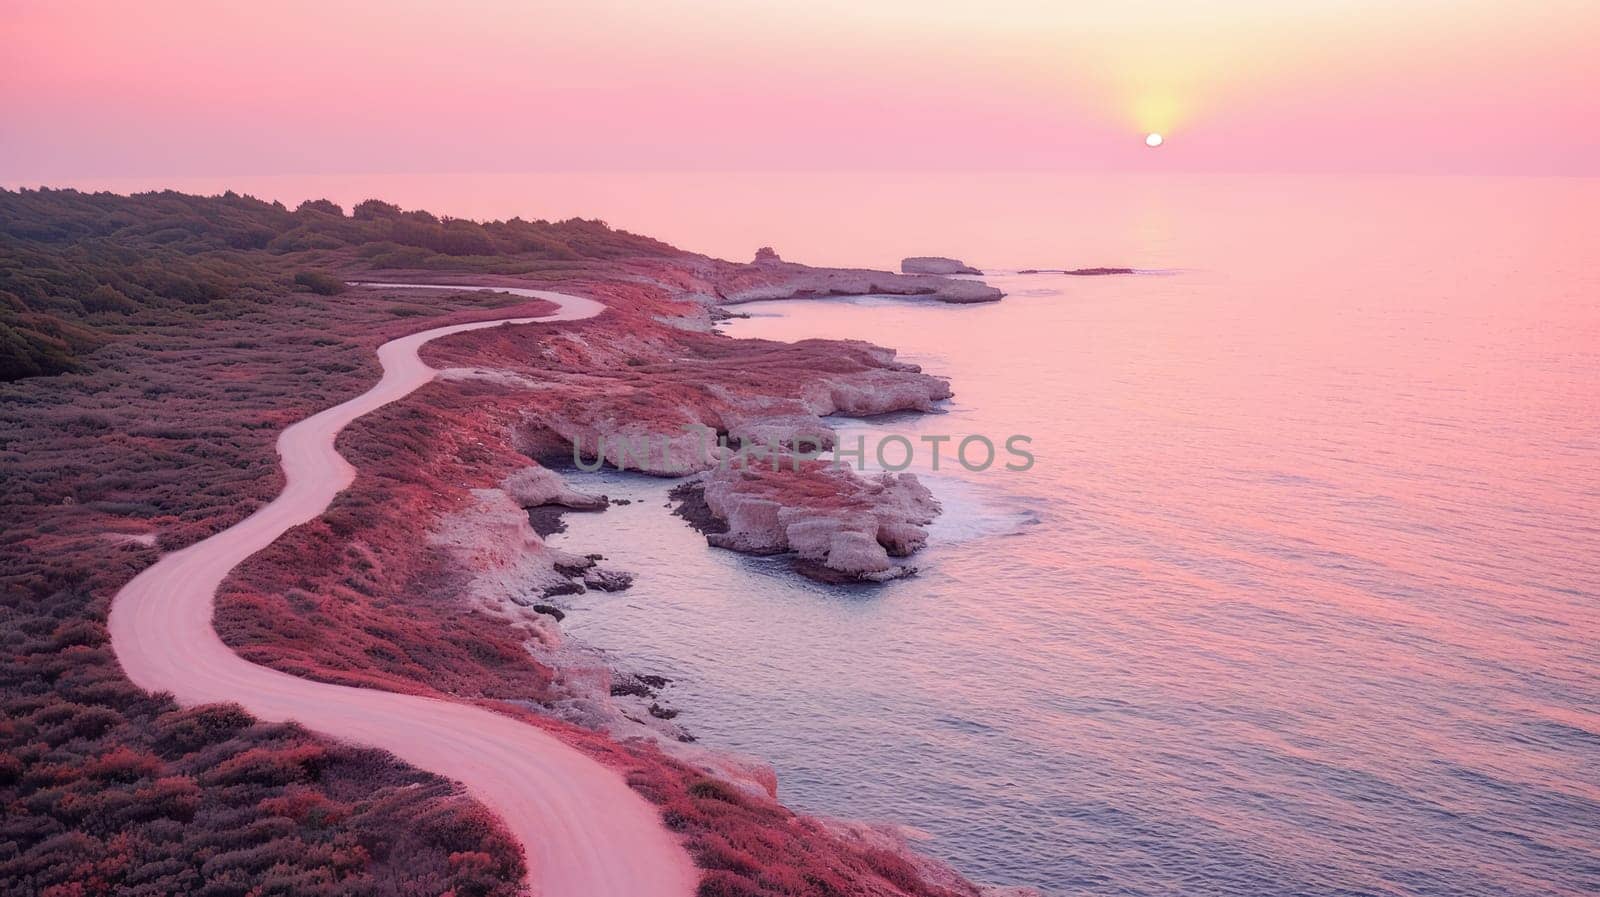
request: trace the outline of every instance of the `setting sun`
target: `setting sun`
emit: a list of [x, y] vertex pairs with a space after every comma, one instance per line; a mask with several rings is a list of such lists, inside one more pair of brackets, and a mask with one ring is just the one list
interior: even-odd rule
[[1146, 137], [1144, 142], [1148, 147], [1155, 148], [1159, 147], [1165, 142], [1163, 137], [1160, 133], [1151, 132]]

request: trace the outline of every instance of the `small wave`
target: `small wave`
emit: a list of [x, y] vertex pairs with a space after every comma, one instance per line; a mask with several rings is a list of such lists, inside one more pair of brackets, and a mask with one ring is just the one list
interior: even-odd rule
[[1041, 523], [1043, 516], [1040, 510], [1027, 506], [1003, 493], [984, 488], [967, 480], [918, 472], [943, 506], [943, 511], [930, 527], [930, 541], [943, 543], [962, 542], [987, 537], [1020, 535]]
[[977, 721], [958, 717], [941, 716], [935, 717], [933, 721], [939, 724], [968, 734], [985, 735], [997, 732], [997, 728]]

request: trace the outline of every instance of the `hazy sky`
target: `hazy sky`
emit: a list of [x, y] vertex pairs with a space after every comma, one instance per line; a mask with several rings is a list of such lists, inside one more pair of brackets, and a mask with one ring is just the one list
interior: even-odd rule
[[[1117, 0], [1113, 2], [866, 0], [661, 0], [578, 2], [237, 2], [0, 0], [0, 182], [66, 183], [75, 177], [614, 169], [1062, 169], [1319, 170], [1600, 174], [1600, 2], [1480, 0]], [[1151, 129], [1168, 135], [1165, 148], [1146, 150], [1141, 137]]]

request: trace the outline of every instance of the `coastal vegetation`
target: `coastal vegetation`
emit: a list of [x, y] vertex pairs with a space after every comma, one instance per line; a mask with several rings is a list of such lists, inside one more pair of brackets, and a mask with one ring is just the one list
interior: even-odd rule
[[[324, 299], [294, 283], [294, 271], [339, 264], [337, 251], [277, 252], [266, 247], [282, 233], [339, 230], [332, 204], [312, 203], [300, 214], [242, 196], [198, 197], [169, 193], [129, 197], [43, 190], [0, 192], [0, 380], [0, 569], [0, 824], [0, 891], [9, 894], [512, 894], [524, 872], [519, 849], [491, 817], [450, 782], [402, 765], [386, 754], [339, 746], [292, 726], [261, 724], [228, 707], [181, 710], [166, 696], [144, 694], [124, 678], [106, 640], [104, 621], [110, 595], [165, 549], [180, 548], [237, 521], [273, 495], [280, 482], [272, 445], [279, 428], [357, 391], [374, 375], [370, 347], [387, 327], [408, 327], [391, 298], [352, 296]], [[655, 241], [595, 236], [604, 226], [524, 224], [500, 230], [546, 234], [554, 254], [575, 254], [562, 235], [593, 252], [607, 239], [641, 252], [658, 251]], [[483, 313], [507, 302], [495, 294], [459, 293], [417, 307], [425, 314]], [[351, 241], [391, 231], [380, 222], [343, 230]]]
[[336, 276], [322, 272], [314, 271], [299, 271], [294, 274], [294, 283], [298, 286], [302, 286], [317, 294], [329, 296], [345, 292], [346, 284]]
[[180, 710], [167, 696], [145, 694], [122, 677], [99, 619], [103, 611], [90, 579], [24, 601], [7, 596], [0, 667], [0, 821], [0, 892], [19, 895], [373, 895], [513, 895], [523, 871], [520, 853], [495, 820], [448, 781], [402, 765], [387, 754], [330, 743], [291, 725], [260, 724], [236, 707], [218, 705]]
[[491, 329], [429, 349], [435, 366], [485, 364], [561, 378], [569, 367], [586, 370], [593, 390], [531, 394], [488, 382], [439, 382], [356, 423], [339, 442], [363, 476], [320, 518], [296, 529], [243, 566], [218, 595], [218, 631], [244, 657], [300, 676], [481, 703], [545, 728], [621, 772], [660, 812], [702, 869], [701, 895], [974, 895], [966, 884], [934, 884], [898, 850], [851, 838], [785, 809], [769, 794], [730, 785], [640, 739], [621, 743], [597, 728], [555, 721], [548, 713], [570, 684], [527, 650], [530, 631], [462, 598], [468, 572], [428, 542], [428, 528], [470, 485], [492, 485], [565, 427], [591, 430], [617, 417], [677, 431], [685, 407], [721, 428], [756, 407], [803, 411], [807, 395], [832, 395], [827, 407], [854, 413], [927, 405], [940, 385], [865, 343], [749, 343], [668, 325], [688, 311], [659, 284], [716, 295], [726, 271], [744, 288], [761, 272], [693, 255], [589, 221], [460, 223], [374, 201], [345, 213], [324, 200], [291, 209], [234, 194], [205, 198], [166, 193], [128, 197], [47, 190], [0, 193], [0, 274], [7, 352], [0, 399], [0, 679], [0, 802], [9, 809], [0, 838], [0, 889], [9, 894], [510, 894], [524, 873], [517, 844], [454, 785], [375, 752], [343, 747], [292, 726], [260, 724], [233, 707], [180, 709], [166, 696], [144, 694], [121, 675], [103, 627], [111, 595], [162, 552], [189, 545], [246, 517], [282, 487], [273, 444], [283, 426], [353, 395], [377, 378], [372, 349], [432, 318], [457, 321], [543, 313], [539, 304], [481, 292], [334, 289], [345, 281], [435, 272], [577, 288], [606, 302], [610, 312], [536, 341]]
[[593, 220], [476, 222], [438, 217], [371, 199], [356, 206], [349, 215], [327, 200], [308, 201], [294, 209], [231, 192], [215, 197], [192, 196], [169, 191], [131, 196], [44, 189], [0, 192], [0, 381], [80, 370], [83, 356], [115, 339], [178, 320], [229, 320], [284, 299], [296, 287], [331, 296], [343, 285], [328, 271], [299, 270], [295, 260], [336, 262], [353, 254], [377, 267], [524, 273], [552, 263], [674, 253], [665, 243], [615, 230]]

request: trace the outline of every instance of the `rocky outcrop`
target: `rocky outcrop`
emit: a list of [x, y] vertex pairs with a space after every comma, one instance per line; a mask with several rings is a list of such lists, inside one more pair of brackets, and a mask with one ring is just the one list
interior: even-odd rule
[[1137, 274], [1137, 269], [1122, 267], [1090, 267], [1086, 268], [1066, 269], [1020, 269], [1017, 274], [1062, 274], [1072, 276], [1095, 276]]
[[503, 481], [502, 487], [512, 500], [525, 509], [553, 505], [575, 510], [601, 510], [608, 506], [608, 499], [604, 496], [576, 491], [567, 486], [562, 477], [554, 471], [543, 467], [529, 467], [512, 474]]
[[967, 265], [960, 260], [944, 257], [907, 257], [901, 261], [901, 272], [905, 274], [950, 275], [982, 275], [982, 271]]
[[[554, 595], [579, 594], [589, 589], [618, 592], [632, 584], [632, 574], [598, 567], [594, 558], [563, 551], [547, 545], [532, 526], [521, 502], [505, 489], [475, 489], [470, 505], [442, 519], [429, 540], [435, 545], [446, 548], [471, 575], [466, 587], [467, 597], [483, 608], [503, 613], [509, 605], [531, 608]], [[562, 497], [596, 498], [574, 492]], [[507, 482], [520, 478], [515, 474]]]
[[1136, 273], [1135, 269], [1123, 267], [1091, 267], [1064, 270], [1064, 274], [1072, 276], [1090, 276], [1123, 275]]
[[880, 295], [901, 296], [922, 296], [945, 303], [966, 304], [998, 301], [1005, 295], [1001, 290], [976, 281], [960, 280], [931, 275], [904, 275], [860, 269], [814, 269], [796, 265], [785, 265], [788, 275], [769, 282], [731, 290], [721, 297], [721, 302], [728, 304], [771, 300]]
[[916, 568], [896, 561], [918, 551], [927, 542], [926, 526], [940, 513], [940, 505], [912, 473], [863, 476], [833, 463], [781, 455], [771, 461], [742, 466], [727, 464], [705, 472], [698, 481], [676, 491], [681, 515], [697, 523], [713, 546], [754, 554], [794, 553], [797, 571], [824, 581], [884, 581], [912, 574]]
[[[1002, 291], [977, 281], [948, 278], [943, 273], [981, 273], [974, 269], [936, 273], [896, 273], [866, 269], [820, 268], [785, 261], [765, 246], [750, 265], [737, 265], [707, 260], [702, 273], [716, 302], [726, 305], [748, 302], [784, 299], [879, 295], [926, 297], [941, 302], [964, 304], [998, 301], [1005, 295]], [[964, 266], [954, 260], [937, 260]]]
[[[894, 352], [859, 341], [806, 340], [795, 343], [729, 339], [724, 336], [672, 331], [669, 345], [625, 345], [619, 340], [587, 342], [565, 362], [583, 367], [582, 377], [552, 372], [539, 377], [510, 373], [492, 383], [515, 390], [523, 400], [525, 427], [518, 428], [517, 450], [556, 468], [579, 461], [589, 470], [602, 455], [608, 465], [660, 476], [681, 476], [707, 469], [727, 454], [716, 445], [720, 434], [730, 442], [790, 445], [797, 435], [825, 450], [833, 444], [833, 430], [825, 418], [836, 415], [869, 416], [898, 411], [934, 411], [951, 393], [949, 382], [896, 359]], [[554, 489], [537, 473], [540, 490]]]
[[582, 581], [587, 588], [598, 591], [611, 592], [624, 591], [634, 583], [634, 575], [628, 572], [592, 566], [582, 572]]

